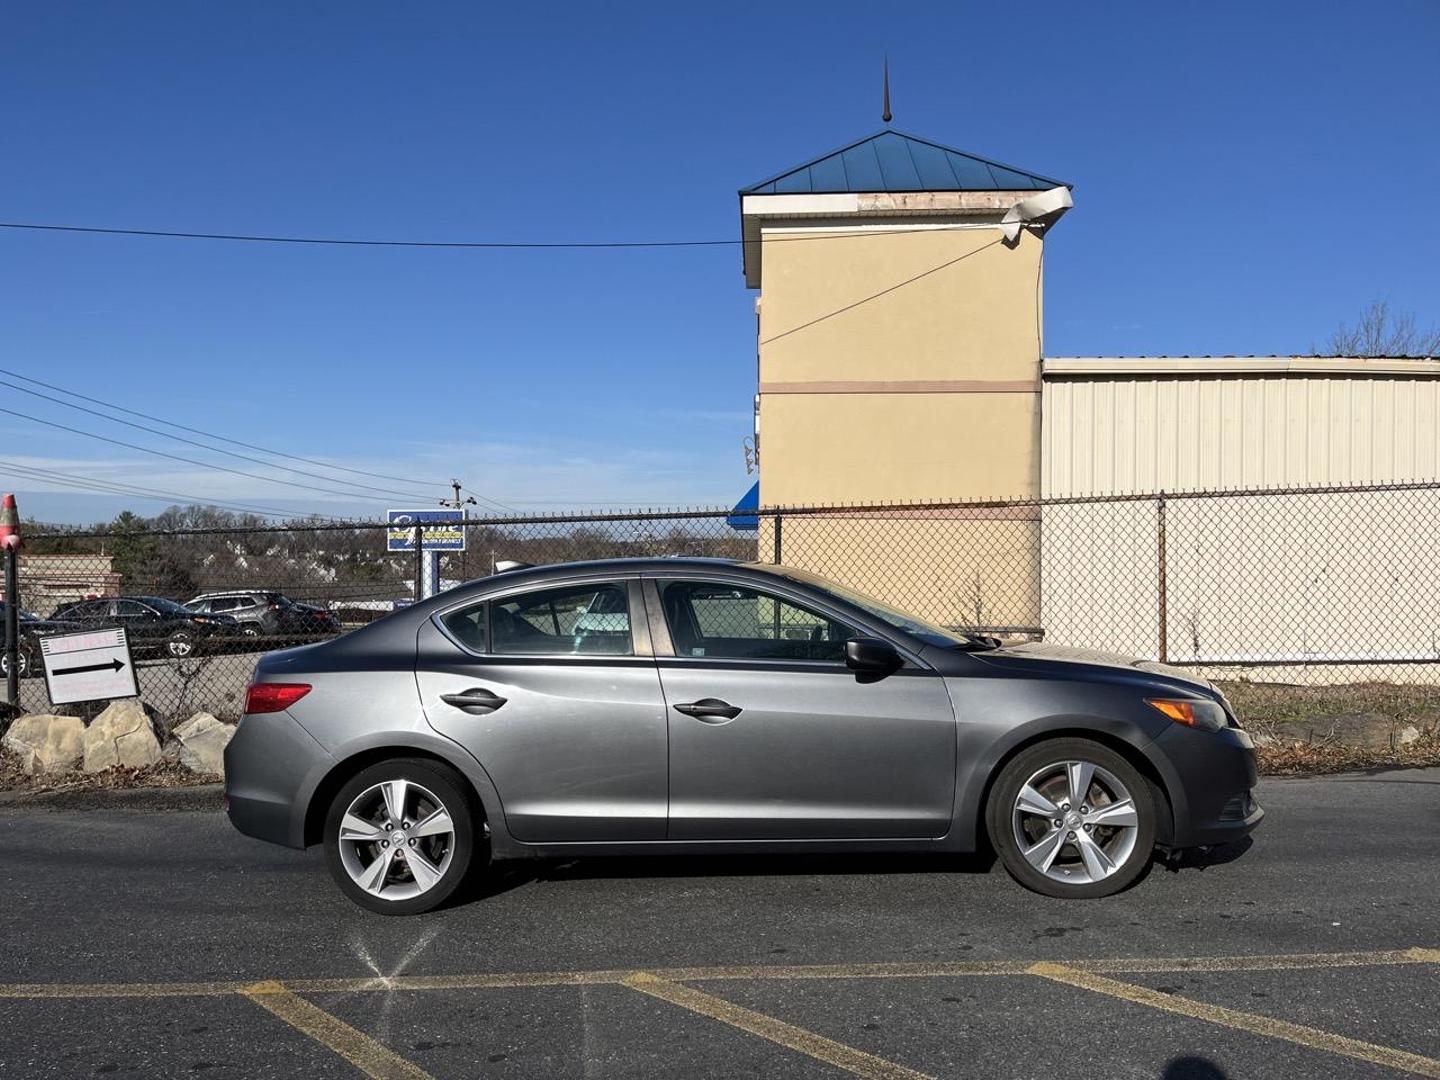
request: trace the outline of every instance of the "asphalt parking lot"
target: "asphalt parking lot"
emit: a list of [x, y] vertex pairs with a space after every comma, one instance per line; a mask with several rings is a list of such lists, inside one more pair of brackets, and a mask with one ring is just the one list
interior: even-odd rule
[[1249, 848], [1154, 871], [1133, 890], [1109, 900], [1073, 904], [1026, 894], [985, 860], [861, 857], [553, 862], [507, 868], [483, 895], [435, 914], [403, 920], [367, 914], [341, 898], [316, 852], [291, 852], [239, 837], [216, 811], [0, 807], [0, 1077], [140, 1076], [235, 1077], [954, 1077], [1440, 1077], [1440, 928], [1433, 913], [1440, 884], [1440, 769], [1264, 782], [1260, 793], [1271, 814]]

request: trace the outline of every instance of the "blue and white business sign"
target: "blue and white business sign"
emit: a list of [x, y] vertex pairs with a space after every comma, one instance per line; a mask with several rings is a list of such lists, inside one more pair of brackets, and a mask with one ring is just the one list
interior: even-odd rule
[[416, 525], [421, 526], [421, 550], [434, 551], [463, 551], [466, 547], [466, 533], [463, 525], [464, 517], [460, 511], [451, 509], [421, 510], [387, 510], [387, 552], [411, 552], [415, 551]]

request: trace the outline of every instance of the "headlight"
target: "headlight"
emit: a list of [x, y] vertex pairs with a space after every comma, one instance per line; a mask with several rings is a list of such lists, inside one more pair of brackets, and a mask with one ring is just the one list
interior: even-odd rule
[[1223, 706], [1214, 701], [1189, 699], [1146, 699], [1147, 703], [1173, 721], [1198, 729], [1214, 732], [1220, 731], [1228, 726], [1228, 718]]

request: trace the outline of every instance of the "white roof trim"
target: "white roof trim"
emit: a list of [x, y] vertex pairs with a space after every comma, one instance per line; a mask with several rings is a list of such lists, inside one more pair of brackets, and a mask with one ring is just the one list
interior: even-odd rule
[[1221, 357], [1047, 358], [1043, 359], [1042, 372], [1045, 377], [1092, 375], [1138, 376], [1187, 374], [1196, 375], [1255, 374], [1332, 374], [1338, 376], [1404, 375], [1440, 378], [1440, 361], [1417, 359], [1284, 356], [1264, 357]]

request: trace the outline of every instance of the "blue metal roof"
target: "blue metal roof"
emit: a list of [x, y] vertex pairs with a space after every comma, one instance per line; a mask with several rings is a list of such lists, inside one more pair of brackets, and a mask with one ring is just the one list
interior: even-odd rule
[[989, 160], [888, 128], [840, 149], [741, 190], [740, 195], [939, 191], [986, 191], [1045, 190], [1070, 184]]

